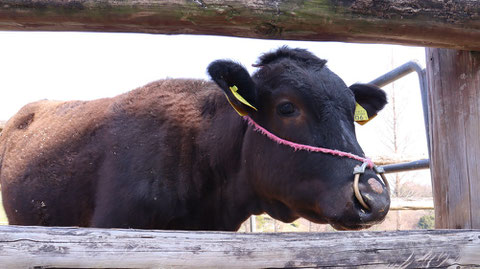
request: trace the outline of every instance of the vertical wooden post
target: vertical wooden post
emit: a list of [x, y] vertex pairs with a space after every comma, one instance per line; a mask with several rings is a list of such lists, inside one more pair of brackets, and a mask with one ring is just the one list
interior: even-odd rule
[[427, 73], [429, 97], [429, 112], [431, 147], [431, 169], [435, 211], [436, 228], [446, 228], [461, 229], [480, 228], [480, 52], [474, 52], [445, 49], [427, 48], [426, 52], [427, 60]]
[[256, 215], [251, 215], [249, 219], [250, 221], [250, 232], [256, 232]]

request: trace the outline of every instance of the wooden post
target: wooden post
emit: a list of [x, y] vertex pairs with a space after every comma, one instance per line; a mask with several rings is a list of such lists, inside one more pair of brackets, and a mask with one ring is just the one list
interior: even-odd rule
[[251, 215], [253, 216], [250, 216], [249, 221], [250, 219], [250, 232], [256, 232], [256, 215]]
[[427, 48], [427, 76], [429, 87], [429, 107], [431, 150], [431, 169], [435, 211], [435, 218], [436, 228], [444, 228], [465, 229], [480, 228], [480, 89], [480, 53], [447, 49], [441, 49]]

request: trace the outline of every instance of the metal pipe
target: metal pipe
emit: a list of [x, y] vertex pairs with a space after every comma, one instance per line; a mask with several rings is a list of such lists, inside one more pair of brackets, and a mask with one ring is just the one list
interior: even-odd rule
[[381, 87], [382, 87], [391, 83], [413, 72], [416, 72], [418, 76], [421, 94], [423, 111], [425, 129], [426, 133], [427, 144], [429, 156], [431, 151], [430, 148], [429, 123], [428, 118], [428, 108], [427, 83], [425, 75], [425, 69], [422, 69], [420, 65], [415, 61], [410, 61], [406, 63], [368, 83]]
[[375, 79], [368, 83], [381, 87], [385, 86], [415, 71], [415, 69], [414, 65], [419, 65], [412, 61], [410, 61], [394, 69]]
[[403, 163], [393, 164], [381, 166], [380, 167], [384, 169], [386, 174], [387, 173], [394, 173], [407, 171], [423, 169], [427, 169], [431, 166], [430, 165], [429, 159], [421, 159], [423, 160], [418, 160], [416, 161]]

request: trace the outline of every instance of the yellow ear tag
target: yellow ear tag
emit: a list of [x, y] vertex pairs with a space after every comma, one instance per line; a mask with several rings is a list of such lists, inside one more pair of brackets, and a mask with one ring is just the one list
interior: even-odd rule
[[225, 94], [225, 95], [227, 99], [230, 104], [234, 109], [240, 116], [245, 116], [248, 114], [241, 111], [230, 101], [229, 97]]
[[367, 112], [360, 104], [356, 103], [355, 111], [354, 114], [354, 118], [355, 122], [360, 123], [358, 124], [363, 125], [366, 123], [370, 120]]
[[259, 111], [253, 106], [246, 100], [237, 92], [238, 90], [237, 86], [231, 86], [233, 87], [229, 87], [234, 96], [242, 103], [252, 108], [257, 111]]

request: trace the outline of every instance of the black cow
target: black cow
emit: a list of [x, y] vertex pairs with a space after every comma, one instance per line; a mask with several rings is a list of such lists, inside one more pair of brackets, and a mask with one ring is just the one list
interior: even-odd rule
[[89, 101], [41, 101], [26, 105], [8, 122], [0, 138], [0, 174], [3, 202], [10, 224], [26, 225], [110, 227], [155, 229], [226, 230], [235, 231], [250, 215], [265, 213], [281, 221], [290, 222], [302, 216], [316, 223], [328, 223], [339, 229], [357, 229], [366, 228], [383, 220], [389, 208], [390, 198], [387, 190], [370, 168], [361, 176], [359, 188], [370, 209], [363, 209], [353, 195], [353, 167], [363, 164], [358, 160], [326, 154], [297, 150], [276, 142], [258, 131], [236, 112], [246, 115], [259, 125], [280, 138], [297, 143], [334, 149], [364, 155], [356, 139], [354, 124], [354, 110], [357, 102], [372, 116], [386, 104], [386, 94], [375, 86], [357, 84], [349, 87], [325, 66], [326, 62], [305, 50], [283, 47], [261, 57], [257, 63], [258, 71], [251, 77], [242, 65], [221, 59], [210, 64], [208, 71], [215, 83], [198, 80], [174, 79], [161, 80], [116, 97]]

